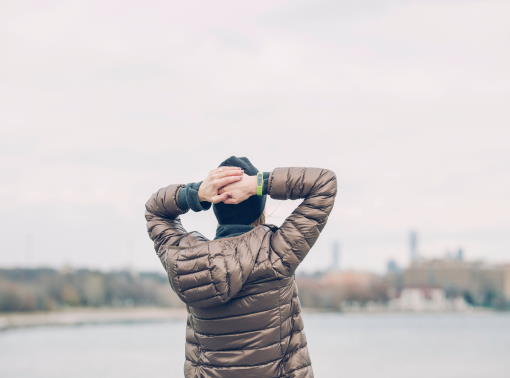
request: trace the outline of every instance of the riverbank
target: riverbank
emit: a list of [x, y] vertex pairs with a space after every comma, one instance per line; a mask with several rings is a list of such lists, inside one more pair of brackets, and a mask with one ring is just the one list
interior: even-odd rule
[[[131, 323], [175, 321], [186, 321], [187, 312], [185, 308], [142, 307], [134, 308], [75, 308], [63, 310], [47, 312], [32, 312], [0, 313], [0, 331], [19, 328], [45, 326], [71, 326], [97, 324]], [[334, 313], [343, 314], [375, 314], [373, 315], [407, 313], [412, 314], [429, 313], [431, 312], [401, 311], [392, 311], [382, 308], [372, 308], [361, 310], [358, 308], [348, 308], [340, 312], [316, 308], [307, 307], [302, 309], [306, 313], [323, 313], [330, 314]], [[467, 311], [460, 311], [455, 313], [467, 313], [480, 314], [494, 312], [493, 310], [482, 308], [471, 308]], [[442, 310], [435, 313], [443, 313]], [[446, 310], [444, 313], [450, 313]]]
[[76, 308], [65, 310], [46, 312], [14, 313], [0, 313], [0, 330], [29, 327], [61, 325], [76, 325], [117, 323], [140, 322], [179, 320], [186, 320], [186, 308], [180, 308], [142, 307], [144, 308]]

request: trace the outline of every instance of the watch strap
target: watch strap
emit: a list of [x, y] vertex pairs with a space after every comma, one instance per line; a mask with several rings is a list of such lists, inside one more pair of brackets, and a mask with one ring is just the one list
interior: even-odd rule
[[264, 181], [263, 176], [263, 172], [259, 171], [258, 173], [257, 171], [257, 184], [256, 193], [258, 196], [262, 196], [263, 194], [263, 187]]

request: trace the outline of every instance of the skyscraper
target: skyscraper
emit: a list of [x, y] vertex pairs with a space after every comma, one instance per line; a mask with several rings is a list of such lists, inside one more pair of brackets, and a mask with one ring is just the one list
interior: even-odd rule
[[332, 271], [336, 271], [340, 269], [340, 265], [339, 261], [340, 257], [340, 244], [337, 239], [333, 242], [332, 249], [332, 259], [331, 264], [329, 270]]
[[417, 261], [419, 257], [418, 255], [417, 246], [418, 242], [417, 237], [417, 233], [415, 230], [411, 230], [409, 234], [409, 253], [410, 261], [411, 263]]

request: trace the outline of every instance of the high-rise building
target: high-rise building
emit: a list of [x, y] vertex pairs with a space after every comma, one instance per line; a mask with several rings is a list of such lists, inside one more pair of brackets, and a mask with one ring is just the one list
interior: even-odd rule
[[419, 259], [417, 247], [418, 244], [417, 233], [415, 230], [411, 230], [409, 234], [409, 253], [410, 263], [412, 263], [418, 260]]

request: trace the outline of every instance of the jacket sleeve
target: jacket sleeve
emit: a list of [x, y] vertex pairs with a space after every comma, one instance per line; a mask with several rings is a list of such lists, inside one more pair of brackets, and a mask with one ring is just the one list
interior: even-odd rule
[[337, 180], [335, 172], [328, 169], [312, 167], [278, 167], [273, 170], [268, 180], [268, 193], [271, 198], [280, 200], [293, 199], [304, 199], [292, 213], [287, 217], [279, 228], [271, 235], [271, 249], [274, 254], [271, 258], [274, 269], [280, 274], [286, 276], [293, 275], [297, 267], [303, 260], [318, 238], [326, 223], [333, 207], [337, 191]]
[[145, 205], [145, 218], [147, 222], [147, 230], [157, 252], [163, 244], [178, 246], [181, 238], [188, 233], [182, 225], [179, 215], [187, 213], [190, 209], [196, 212], [207, 210], [211, 207], [211, 202], [205, 201], [200, 201], [198, 195], [198, 189], [203, 181], [185, 184], [174, 184], [161, 188], [151, 195]]
[[160, 258], [162, 245], [169, 245], [178, 246], [182, 238], [188, 233], [183, 226], [179, 215], [186, 213], [190, 209], [185, 207], [183, 208], [179, 207], [179, 202], [183, 207], [183, 203], [178, 201], [178, 193], [187, 185], [181, 184], [171, 184], [158, 190], [152, 194], [145, 204], [145, 215], [147, 231], [151, 239], [154, 243], [154, 248]]

